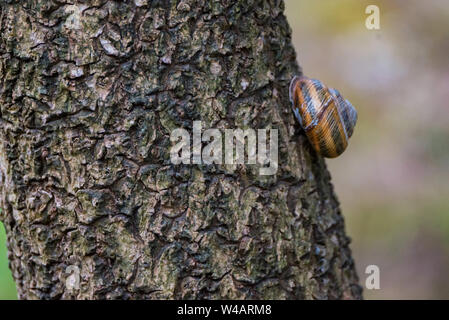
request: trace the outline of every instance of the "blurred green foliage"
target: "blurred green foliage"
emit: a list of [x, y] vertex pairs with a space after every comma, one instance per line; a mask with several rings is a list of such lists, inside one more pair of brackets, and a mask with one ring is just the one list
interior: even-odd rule
[[11, 272], [8, 267], [8, 263], [6, 245], [6, 237], [4, 227], [2, 223], [0, 223], [0, 300], [10, 299], [17, 299], [17, 294], [14, 282], [12, 278]]

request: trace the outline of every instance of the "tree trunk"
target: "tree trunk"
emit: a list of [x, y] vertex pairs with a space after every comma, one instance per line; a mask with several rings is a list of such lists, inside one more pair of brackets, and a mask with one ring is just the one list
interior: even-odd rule
[[[283, 13], [284, 1], [219, 1], [197, 0], [165, 1], [76, 1], [72, 4], [47, 0], [3, 1], [1, 5], [0, 62], [0, 192], [1, 218], [7, 231], [10, 266], [21, 299], [101, 299], [105, 298], [160, 299], [316, 299], [361, 298], [361, 292], [344, 229], [344, 224], [324, 160], [312, 150], [294, 119], [288, 96], [289, 81], [299, 71], [291, 41], [291, 31]], [[191, 130], [194, 120], [201, 120], [204, 128], [277, 128], [279, 133], [279, 166], [275, 175], [259, 175], [258, 165], [174, 164], [170, 161], [170, 134], [175, 127]]]

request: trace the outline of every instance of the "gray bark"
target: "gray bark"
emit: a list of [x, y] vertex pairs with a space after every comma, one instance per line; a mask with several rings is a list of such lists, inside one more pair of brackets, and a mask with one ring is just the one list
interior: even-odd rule
[[[344, 229], [344, 223], [324, 160], [311, 149], [292, 114], [288, 94], [289, 80], [299, 71], [291, 41], [291, 32], [283, 12], [283, 1], [222, 1], [193, 0], [169, 1], [75, 1], [71, 2], [42, 0], [0, 1], [0, 192], [1, 218], [7, 231], [10, 266], [21, 299], [100, 299], [104, 298], [157, 299], [318, 299], [361, 298], [361, 292]], [[173, 165], [170, 161], [170, 131], [178, 127], [191, 128], [193, 120], [202, 120], [205, 128], [275, 128], [279, 130], [279, 168], [275, 176], [260, 176], [257, 165], [238, 165], [235, 169], [222, 165]], [[80, 288], [66, 287], [69, 266], [76, 266], [80, 271]]]

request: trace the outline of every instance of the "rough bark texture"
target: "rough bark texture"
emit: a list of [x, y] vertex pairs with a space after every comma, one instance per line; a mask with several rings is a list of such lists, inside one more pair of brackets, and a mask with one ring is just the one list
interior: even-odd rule
[[[299, 72], [282, 1], [220, 1], [198, 0], [164, 1], [15, 1], [1, 1], [0, 64], [0, 166], [1, 218], [7, 230], [10, 265], [21, 298], [145, 298], [244, 299], [361, 298], [361, 292], [344, 229], [344, 223], [323, 159], [312, 151], [291, 112], [288, 91], [289, 80]], [[277, 128], [279, 132], [279, 168], [275, 176], [260, 176], [256, 165], [173, 165], [170, 161], [170, 131], [176, 127], [192, 128], [192, 120], [202, 120], [205, 128]], [[68, 266], [77, 266], [81, 271], [80, 289], [69, 290], [65, 284]]]

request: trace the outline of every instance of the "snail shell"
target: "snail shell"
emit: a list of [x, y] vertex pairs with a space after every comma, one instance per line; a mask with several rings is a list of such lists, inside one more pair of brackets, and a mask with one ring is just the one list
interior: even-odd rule
[[308, 78], [304, 76], [295, 76], [290, 83], [290, 98], [295, 116], [304, 130], [308, 139], [315, 150], [324, 157], [333, 158], [339, 156], [347, 147], [349, 138], [351, 137], [357, 120], [357, 112], [350, 102], [344, 99], [340, 93], [335, 89], [326, 87], [323, 83], [318, 80]]

